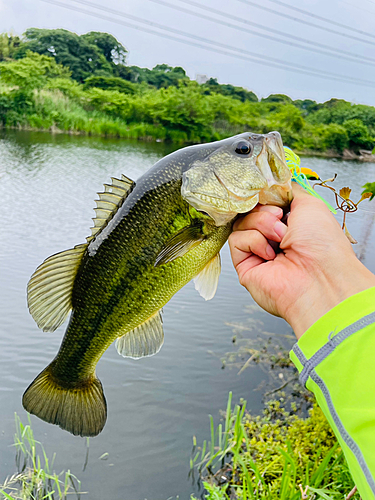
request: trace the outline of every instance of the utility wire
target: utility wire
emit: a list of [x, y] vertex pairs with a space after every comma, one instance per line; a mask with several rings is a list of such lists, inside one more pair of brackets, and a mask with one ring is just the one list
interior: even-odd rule
[[370, 37], [375, 38], [374, 34], [361, 30], [354, 28], [353, 27], [324, 17], [305, 10], [291, 5], [284, 2], [280, 0], [269, 0], [269, 1], [278, 5], [281, 5], [286, 8], [293, 10], [302, 14], [336, 26]]
[[289, 15], [271, 8], [260, 5], [252, 1], [248, 0], [237, 0], [242, 3], [262, 10], [268, 12], [275, 14], [284, 18], [288, 19], [288, 21], [294, 21], [299, 23], [317, 28], [321, 30], [358, 41], [371, 45], [375, 45], [375, 42], [346, 33], [345, 33], [326, 27], [320, 25], [309, 21], [294, 17], [292, 17]]
[[[375, 65], [375, 59], [369, 57], [339, 49], [333, 48], [328, 45], [310, 41], [293, 35], [269, 28], [263, 25], [246, 20], [237, 17], [216, 9], [202, 5], [197, 2], [189, 0], [178, 0], [181, 2], [210, 12], [235, 21], [247, 25], [252, 25], [258, 28], [274, 33], [276, 33], [287, 38], [287, 40], [255, 31], [248, 28], [244, 28], [235, 24], [208, 16], [162, 0], [150, 0], [150, 1], [194, 16], [202, 19], [206, 19], [211, 22], [235, 29], [242, 32], [246, 32], [251, 34], [257, 36], [295, 47], [326, 55], [340, 59], [367, 65]], [[291, 40], [296, 40], [313, 46], [304, 46]], [[313, 47], [322, 47], [334, 53], [318, 49]], [[347, 58], [344, 54], [349, 56]]]
[[[367, 80], [357, 79], [347, 76], [328, 72], [320, 70], [315, 70], [308, 67], [287, 62], [257, 54], [211, 40], [168, 27], [127, 14], [84, 0], [72, 0], [78, 3], [92, 6], [95, 8], [108, 12], [115, 13], [120, 16], [130, 18], [140, 23], [146, 24], [196, 40], [214, 46], [210, 47], [197, 42], [195, 42], [164, 33], [159, 32], [149, 28], [140, 27], [125, 21], [106, 16], [55, 0], [41, 0], [45, 2], [56, 5], [112, 22], [126, 26], [137, 30], [146, 32], [185, 44], [205, 49], [210, 51], [235, 57], [239, 59], [254, 62], [263, 65], [294, 72], [300, 74], [301, 73], [325, 79], [329, 79], [347, 83], [354, 83], [365, 86], [375, 87], [375, 82]], [[217, 47], [223, 47], [222, 49]]]
[[355, 5], [351, 3], [350, 2], [345, 0], [341, 0], [341, 2], [346, 4], [354, 8], [356, 8], [365, 12], [369, 13], [373, 15], [375, 14], [375, 12], [374, 10], [370, 10], [362, 7], [358, 5]]
[[[340, 49], [335, 48], [328, 45], [298, 37], [290, 33], [286, 33], [252, 21], [248, 19], [243, 19], [239, 17], [231, 15], [227, 13], [214, 8], [203, 5], [198, 2], [191, 0], [178, 0], [181, 2], [191, 6], [197, 7], [203, 10], [219, 15], [228, 19], [232, 19], [243, 24], [247, 25], [251, 25], [257, 28], [286, 37], [290, 39], [296, 40], [314, 46], [321, 47], [325, 49], [340, 53], [340, 54], [344, 53], [350, 56], [362, 58], [367, 60], [374, 61], [374, 59], [366, 57], [360, 54], [356, 54], [351, 52]], [[157, 0], [149, 0], [152, 1], [159, 1]], [[375, 2], [370, 2], [375, 4]]]

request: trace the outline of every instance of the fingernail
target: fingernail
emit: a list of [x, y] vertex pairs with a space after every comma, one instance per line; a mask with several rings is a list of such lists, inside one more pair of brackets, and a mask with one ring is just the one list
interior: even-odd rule
[[278, 236], [282, 239], [285, 235], [287, 231], [287, 226], [281, 222], [279, 221], [277, 221], [274, 226], [274, 230]]
[[274, 206], [270, 205], [265, 205], [261, 207], [260, 207], [259, 211], [263, 211], [271, 213], [278, 216], [282, 213], [282, 209], [279, 207]]
[[275, 257], [275, 253], [272, 247], [268, 244], [266, 248], [266, 253], [269, 258], [272, 259]]

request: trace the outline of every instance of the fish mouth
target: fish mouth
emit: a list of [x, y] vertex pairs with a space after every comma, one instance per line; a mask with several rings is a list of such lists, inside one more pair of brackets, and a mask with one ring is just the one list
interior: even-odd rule
[[265, 136], [262, 150], [258, 156], [256, 163], [259, 169], [266, 180], [266, 185], [259, 192], [259, 203], [263, 205], [274, 205], [283, 208], [287, 208], [290, 204], [293, 198], [291, 179], [291, 173], [286, 163], [284, 150], [281, 135], [277, 132], [271, 132]]

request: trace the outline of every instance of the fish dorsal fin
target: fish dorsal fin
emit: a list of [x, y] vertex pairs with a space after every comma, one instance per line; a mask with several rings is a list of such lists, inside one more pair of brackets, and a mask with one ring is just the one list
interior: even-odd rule
[[159, 253], [154, 264], [155, 267], [170, 262], [179, 257], [181, 257], [193, 248], [201, 243], [205, 237], [200, 226], [188, 226], [174, 234], [165, 244]]
[[73, 284], [83, 255], [87, 247], [87, 244], [81, 244], [73, 248], [53, 255], [46, 259], [36, 270], [33, 274], [27, 286], [27, 295], [29, 311], [39, 327], [44, 331], [54, 331], [62, 324], [72, 307], [71, 300]]
[[161, 311], [158, 311], [143, 323], [131, 331], [118, 338], [116, 341], [116, 348], [119, 354], [125, 357], [130, 357], [136, 359], [156, 354], [162, 347], [164, 340]]
[[123, 175], [120, 179], [112, 177], [112, 184], [104, 184], [104, 192], [98, 193], [99, 197], [99, 200], [95, 200], [98, 207], [94, 209], [97, 217], [93, 218], [94, 225], [91, 229], [92, 233], [87, 239], [88, 244], [96, 236], [98, 232], [102, 230], [113, 217], [134, 187], [135, 182]]
[[214, 258], [210, 260], [201, 272], [194, 278], [195, 288], [205, 300], [211, 300], [214, 296], [216, 292], [219, 278], [221, 270], [221, 262], [220, 255], [221, 254], [217, 253]]

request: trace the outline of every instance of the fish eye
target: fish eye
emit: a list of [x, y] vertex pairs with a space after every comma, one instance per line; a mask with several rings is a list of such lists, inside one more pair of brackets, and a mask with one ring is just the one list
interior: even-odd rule
[[249, 154], [252, 150], [252, 145], [247, 141], [243, 140], [239, 142], [238, 142], [236, 146], [235, 151], [236, 153], [241, 155], [245, 155]]

